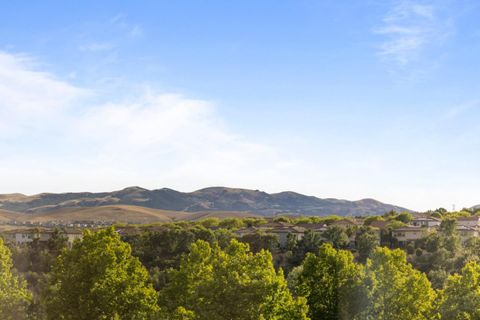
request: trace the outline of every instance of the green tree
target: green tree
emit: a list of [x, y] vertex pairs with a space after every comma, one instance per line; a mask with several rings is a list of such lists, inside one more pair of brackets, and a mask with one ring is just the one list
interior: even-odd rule
[[443, 238], [443, 245], [452, 255], [452, 256], [456, 254], [460, 249], [460, 239], [458, 235], [457, 229], [457, 223], [456, 219], [452, 218], [445, 218], [441, 223], [440, 228]]
[[26, 318], [26, 310], [31, 300], [31, 294], [26, 287], [26, 282], [21, 279], [12, 273], [13, 266], [12, 263], [10, 250], [5, 246], [1, 237], [0, 238], [0, 319], [5, 320], [20, 320]]
[[403, 212], [399, 214], [398, 215], [395, 219], [404, 223], [408, 223], [413, 219], [413, 215], [411, 213], [407, 212]]
[[344, 228], [337, 226], [333, 225], [328, 228], [323, 234], [324, 238], [329, 242], [331, 243], [334, 248], [338, 249], [345, 248], [348, 246], [349, 242], [349, 238]]
[[179, 310], [187, 310], [190, 317], [201, 320], [243, 320], [264, 319], [287, 320], [306, 319], [307, 308], [305, 300], [301, 298], [294, 299], [288, 289], [282, 271], [276, 272], [273, 266], [271, 254], [267, 251], [263, 250], [256, 254], [250, 253], [248, 245], [234, 240], [223, 250], [217, 245], [210, 246], [207, 242], [199, 240], [192, 245], [190, 253], [183, 257], [178, 270], [170, 269], [168, 276], [168, 283], [164, 289], [160, 291], [160, 300], [165, 312], [163, 318], [170, 319], [178, 315]]
[[326, 319], [330, 320], [339, 319], [354, 319], [361, 311], [366, 302], [362, 300], [365, 295], [362, 284], [364, 275], [362, 267], [353, 261], [353, 255], [348, 251], [335, 249], [329, 244], [325, 244], [320, 247], [318, 255], [308, 254], [300, 268], [295, 269], [296, 275], [292, 281], [295, 285], [295, 293], [302, 296], [306, 297], [309, 305], [309, 316], [313, 319]]
[[219, 222], [219, 226], [223, 228], [232, 229], [237, 229], [245, 227], [245, 224], [243, 220], [238, 218], [227, 218], [225, 219], [224, 219]]
[[379, 216], [369, 216], [365, 218], [364, 223], [365, 226], [370, 226], [372, 222], [377, 221], [384, 221], [383, 217]]
[[366, 319], [378, 320], [402, 320], [406, 319], [419, 320], [426, 320], [432, 318], [432, 307], [435, 296], [435, 292], [431, 287], [426, 275], [414, 269], [411, 265], [407, 263], [405, 253], [399, 249], [391, 250], [387, 248], [377, 248], [366, 262], [366, 285], [368, 292], [368, 300], [369, 304], [365, 316]]
[[439, 310], [442, 317], [442, 319], [461, 320], [468, 319], [480, 319], [480, 266], [474, 262], [470, 262], [465, 265], [461, 272], [461, 275], [457, 274], [448, 277], [444, 290], [440, 292]]
[[356, 238], [356, 244], [358, 252], [358, 258], [360, 262], [365, 262], [368, 257], [374, 250], [379, 244], [379, 237], [375, 231], [370, 228], [362, 228], [359, 235]]
[[273, 252], [279, 248], [278, 236], [274, 234], [270, 234], [259, 232], [254, 233], [246, 234], [242, 236], [239, 240], [244, 243], [248, 243], [253, 253], [259, 252], [263, 249]]
[[75, 243], [70, 250], [64, 250], [57, 259], [51, 274], [50, 289], [46, 299], [48, 319], [82, 320], [101, 319], [123, 319], [127, 320], [142, 319], [150, 319], [158, 310], [156, 293], [148, 280], [148, 273], [137, 258], [131, 257], [131, 247], [126, 243], [121, 241], [119, 236], [112, 227], [97, 232], [85, 231], [83, 240]]

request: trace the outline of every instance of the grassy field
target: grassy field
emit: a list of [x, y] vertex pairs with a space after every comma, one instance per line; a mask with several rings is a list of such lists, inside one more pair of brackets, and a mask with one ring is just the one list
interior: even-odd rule
[[0, 210], [0, 222], [5, 222], [11, 220], [37, 222], [62, 221], [66, 222], [75, 221], [102, 221], [124, 223], [146, 223], [163, 222], [182, 221], [180, 220], [195, 221], [212, 217], [217, 217], [221, 219], [228, 218], [237, 218], [254, 217], [258, 215], [246, 212], [232, 212], [228, 211], [208, 212], [197, 212], [193, 213], [180, 211], [176, 211], [162, 210], [130, 205], [109, 205], [105, 206], [80, 208], [65, 208], [46, 213], [28, 214], [23, 214]]

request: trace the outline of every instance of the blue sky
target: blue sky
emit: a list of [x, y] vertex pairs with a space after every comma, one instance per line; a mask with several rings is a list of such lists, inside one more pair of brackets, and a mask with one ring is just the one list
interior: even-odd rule
[[418, 210], [471, 206], [480, 203], [480, 171], [478, 164], [480, 153], [480, 80], [480, 5], [475, 1], [244, 1], [45, 1], [26, 4], [2, 1], [0, 15], [0, 193], [21, 192], [25, 193], [112, 190], [134, 185], [150, 188], [169, 187], [187, 191], [214, 185], [260, 189], [270, 192], [292, 190], [317, 196], [351, 199], [372, 198]]

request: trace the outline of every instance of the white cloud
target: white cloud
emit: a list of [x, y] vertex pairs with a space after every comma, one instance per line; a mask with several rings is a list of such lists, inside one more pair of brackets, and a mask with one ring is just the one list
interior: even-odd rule
[[0, 51], [0, 131], [4, 136], [10, 134], [23, 132], [24, 128], [40, 127], [41, 123], [50, 119], [54, 113], [62, 112], [62, 109], [87, 95], [88, 91], [71, 85], [67, 83], [57, 79], [50, 74], [40, 71], [35, 70], [35, 60], [28, 56], [24, 55], [13, 55]]
[[99, 104], [81, 100], [85, 93], [95, 91], [78, 88], [45, 72], [33, 71], [29, 59], [5, 53], [0, 55], [0, 107], [2, 135], [0, 139], [0, 181], [4, 181], [1, 192], [18, 191], [26, 192], [113, 189], [131, 185], [141, 185], [152, 188], [166, 186], [189, 190], [210, 185], [230, 185], [255, 187], [256, 182], [261, 179], [271, 182], [279, 179], [286, 170], [292, 170], [288, 158], [280, 157], [277, 151], [269, 146], [251, 141], [232, 132], [219, 115], [215, 106], [207, 101], [188, 98], [179, 94], [160, 93], [150, 89], [125, 100], [110, 99], [108, 103]]
[[442, 43], [451, 32], [448, 19], [441, 18], [434, 4], [421, 4], [414, 1], [401, 0], [396, 2], [392, 9], [384, 16], [382, 26], [374, 30], [375, 33], [385, 37], [384, 41], [379, 46], [379, 55], [384, 58], [392, 61], [399, 65], [404, 66], [420, 58], [423, 53], [431, 47]]
[[[435, 206], [443, 199], [450, 199], [451, 185], [461, 185], [460, 180], [471, 167], [473, 173], [476, 164], [473, 157], [471, 166], [456, 166], [461, 171], [446, 178], [444, 173], [452, 169], [445, 164], [436, 164], [441, 157], [434, 157], [435, 146], [430, 147], [430, 142], [412, 144], [411, 154], [422, 156], [405, 157], [403, 148], [375, 148], [375, 140], [364, 143], [339, 139], [325, 139], [321, 132], [313, 139], [297, 134], [285, 135], [263, 143], [256, 137], [245, 137], [234, 132], [224, 120], [215, 104], [204, 100], [147, 89], [138, 94], [121, 92], [125, 99], [95, 96], [95, 90], [79, 88], [48, 73], [39, 71], [32, 59], [28, 57], [2, 53], [0, 57], [0, 182], [0, 193], [17, 192], [25, 193], [79, 191], [106, 191], [136, 184], [149, 188], [169, 187], [186, 191], [213, 185], [221, 185], [261, 189], [271, 192], [291, 190], [323, 197], [337, 197], [351, 199], [371, 197], [409, 207], [421, 206], [425, 209]], [[458, 203], [473, 204], [478, 194], [475, 183], [477, 175], [473, 174], [471, 180], [458, 192]], [[478, 105], [473, 103], [452, 111], [453, 115]], [[417, 135], [408, 136], [408, 141], [419, 140]], [[394, 145], [396, 141], [393, 136], [385, 139]], [[87, 100], [83, 98], [87, 93], [94, 96]], [[98, 103], [93, 100], [103, 100], [109, 103]], [[248, 129], [248, 122], [242, 125]]]

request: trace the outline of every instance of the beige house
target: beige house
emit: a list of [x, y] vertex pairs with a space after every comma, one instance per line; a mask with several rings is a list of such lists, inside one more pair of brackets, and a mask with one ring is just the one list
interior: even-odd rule
[[467, 227], [476, 228], [480, 227], [480, 217], [478, 216], [470, 216], [468, 217], [461, 217], [457, 218], [457, 225], [459, 226], [463, 226]]
[[289, 237], [293, 237], [298, 240], [302, 239], [306, 230], [306, 229], [289, 223], [277, 222], [272, 222], [270, 223], [264, 224], [257, 227], [252, 227], [240, 229], [234, 232], [239, 236], [241, 236], [258, 232], [263, 232], [267, 234], [273, 234], [277, 236], [279, 243], [280, 247], [284, 247], [287, 245]]
[[287, 245], [289, 236], [293, 237], [297, 240], [301, 240], [302, 239], [304, 235], [306, 230], [304, 228], [296, 226], [287, 226], [289, 227], [276, 228], [266, 231], [268, 233], [277, 235], [280, 247], [284, 247]]
[[426, 236], [430, 231], [430, 230], [431, 229], [422, 227], [416, 226], [408, 226], [404, 227], [392, 230], [392, 236], [398, 240], [399, 245], [405, 245], [411, 242], [413, 242], [422, 238]]
[[357, 226], [358, 224], [354, 221], [347, 219], [342, 219], [334, 222], [331, 224], [333, 225], [346, 228], [351, 227]]
[[477, 237], [479, 236], [479, 232], [477, 228], [470, 227], [466, 226], [459, 225], [458, 227], [457, 225], [457, 231], [463, 245], [469, 239], [473, 237]]
[[418, 227], [430, 228], [433, 227], [440, 226], [441, 222], [441, 220], [437, 218], [431, 217], [416, 217], [418, 218], [414, 218], [411, 222], [412, 225]]
[[[54, 230], [50, 229], [40, 229], [37, 228], [33, 229], [23, 229], [11, 230], [3, 232], [2, 235], [6, 242], [13, 243], [20, 245], [30, 243], [36, 240], [40, 242], [47, 242], [52, 236]], [[81, 230], [71, 229], [65, 231], [63, 235], [67, 237], [68, 243], [73, 243], [77, 239], [81, 239], [83, 234]]]
[[318, 223], [301, 223], [296, 225], [298, 227], [304, 228], [306, 230], [310, 230], [317, 233], [321, 233], [320, 234], [324, 232], [328, 229], [328, 226], [326, 224]]

